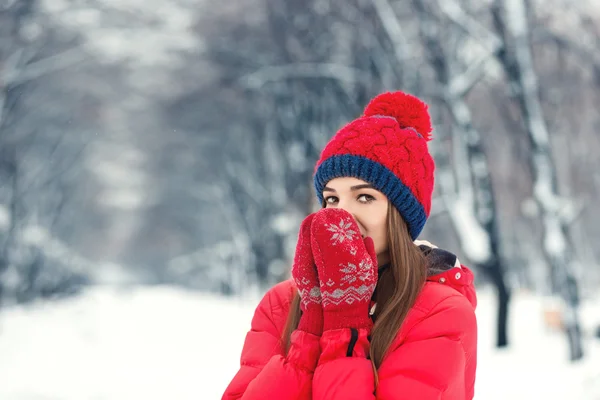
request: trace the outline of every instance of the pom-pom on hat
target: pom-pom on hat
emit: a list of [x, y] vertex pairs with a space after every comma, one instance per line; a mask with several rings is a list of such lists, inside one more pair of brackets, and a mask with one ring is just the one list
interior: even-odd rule
[[416, 239], [422, 230], [430, 213], [432, 195], [434, 184], [434, 162], [427, 148], [427, 141], [431, 140], [432, 127], [427, 105], [415, 96], [398, 91], [379, 94], [368, 104], [362, 116], [341, 128], [326, 145], [315, 168], [314, 182], [318, 200], [323, 203], [323, 189], [330, 180], [340, 177], [354, 177], [365, 181], [386, 195], [402, 216], [407, 225], [412, 238]]

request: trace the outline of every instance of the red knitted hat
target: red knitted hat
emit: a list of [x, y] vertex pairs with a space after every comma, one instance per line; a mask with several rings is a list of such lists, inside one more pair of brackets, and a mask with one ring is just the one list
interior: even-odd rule
[[368, 182], [387, 196], [389, 200], [398, 210], [407, 224], [412, 238], [416, 239], [423, 228], [430, 211], [432, 194], [434, 185], [434, 162], [427, 148], [427, 143], [431, 138], [432, 127], [427, 105], [414, 96], [399, 91], [377, 95], [366, 107], [363, 116], [349, 123], [338, 131], [325, 147], [315, 168], [314, 182], [317, 195], [321, 204], [323, 200], [323, 188], [332, 179], [345, 176], [354, 177]]

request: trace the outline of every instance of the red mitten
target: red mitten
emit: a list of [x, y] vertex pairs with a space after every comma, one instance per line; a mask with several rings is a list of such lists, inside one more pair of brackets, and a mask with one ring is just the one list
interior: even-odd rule
[[315, 214], [311, 214], [302, 222], [292, 268], [292, 276], [298, 289], [301, 300], [300, 307], [302, 311], [302, 315], [299, 322], [298, 329], [312, 334], [320, 336], [323, 330], [323, 313], [321, 303], [321, 295], [317, 273], [311, 248], [310, 234], [311, 224]]
[[324, 330], [344, 328], [372, 328], [372, 322], [369, 316], [369, 307], [371, 298], [377, 282], [377, 260], [373, 240], [368, 237], [363, 240], [357, 223], [350, 213], [342, 209], [330, 208], [324, 208], [316, 213], [311, 226], [311, 236], [312, 250], [317, 267], [322, 298], [324, 318]]

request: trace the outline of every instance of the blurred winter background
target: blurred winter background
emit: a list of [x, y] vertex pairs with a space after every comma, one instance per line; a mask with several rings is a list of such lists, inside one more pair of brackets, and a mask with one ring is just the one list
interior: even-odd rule
[[359, 115], [369, 98], [384, 90], [404, 89], [429, 101], [436, 128], [430, 145], [438, 165], [433, 213], [422, 237], [451, 250], [476, 271], [479, 294], [480, 355], [476, 399], [600, 399], [600, 0], [591, 0], [171, 0], [0, 0], [0, 400], [162, 399], [218, 399], [238, 367], [240, 349], [257, 301], [269, 286], [287, 277], [300, 220], [316, 206], [311, 191], [311, 171], [321, 148], [341, 124]]

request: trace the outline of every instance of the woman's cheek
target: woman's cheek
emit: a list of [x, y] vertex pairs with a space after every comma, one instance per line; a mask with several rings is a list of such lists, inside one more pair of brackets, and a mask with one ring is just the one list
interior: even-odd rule
[[364, 226], [364, 225], [359, 222], [359, 221], [355, 219], [360, 230], [361, 235], [364, 239], [367, 235], [368, 237], [367, 231]]
[[376, 252], [379, 254], [388, 251], [387, 239], [385, 233], [382, 233], [384, 234], [379, 235], [376, 240], [375, 245]]

